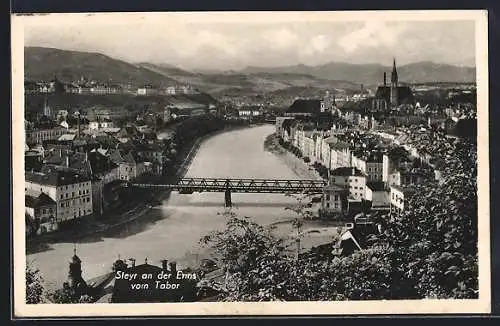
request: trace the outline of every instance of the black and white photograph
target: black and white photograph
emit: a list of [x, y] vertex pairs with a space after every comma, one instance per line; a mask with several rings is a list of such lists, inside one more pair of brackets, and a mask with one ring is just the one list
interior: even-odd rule
[[265, 314], [490, 313], [490, 287], [487, 14], [484, 10], [460, 11], [254, 12], [177, 12], [12, 15], [13, 213], [15, 312], [21, 316], [56, 316]]

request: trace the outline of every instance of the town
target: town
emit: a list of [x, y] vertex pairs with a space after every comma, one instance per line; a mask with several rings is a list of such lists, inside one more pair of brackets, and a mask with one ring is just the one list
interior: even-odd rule
[[[474, 179], [477, 114], [475, 85], [470, 83], [447, 83], [409, 84], [399, 79], [397, 63], [393, 58], [389, 82], [385, 71], [380, 77], [379, 85], [370, 90], [361, 84], [359, 90], [347, 95], [343, 90], [325, 89], [320, 96], [287, 96], [287, 106], [279, 105], [284, 99], [228, 97], [215, 98], [189, 85], [156, 86], [110, 83], [94, 80], [61, 81], [56, 75], [51, 81], [25, 81], [25, 93], [28, 105], [25, 116], [25, 226], [28, 252], [35, 254], [48, 244], [60, 241], [77, 243], [80, 239], [137, 220], [168, 199], [171, 192], [155, 185], [174, 185], [182, 180], [196, 159], [200, 144], [216, 135], [254, 128], [273, 127], [262, 145], [278, 156], [291, 154], [299, 168], [308, 172], [300, 179], [322, 182], [321, 191], [307, 194], [305, 205], [297, 212], [309, 220], [322, 221], [328, 228], [339, 232], [338, 237], [308, 247], [303, 243], [297, 247], [296, 257], [329, 257], [349, 257], [355, 252], [362, 252], [371, 249], [370, 239], [389, 230], [397, 217], [415, 211], [415, 199], [454, 181], [457, 175]], [[223, 281], [222, 267], [207, 259], [208, 268], [188, 267], [179, 271], [173, 261], [168, 269], [166, 259], [161, 267], [148, 264], [135, 265], [135, 257], [128, 264], [119, 257], [113, 265], [113, 270], [90, 281], [83, 281], [82, 264], [75, 245], [74, 255], [70, 263], [70, 281], [57, 285], [79, 297], [86, 294], [91, 302], [102, 300], [104, 288], [111, 282], [115, 282], [111, 302], [176, 301], [220, 300], [227, 289]], [[142, 273], [161, 275], [188, 275], [187, 284], [211, 289], [202, 295], [195, 295], [183, 285], [177, 294], [137, 294], [139, 290], [166, 289], [167, 281], [126, 290], [129, 282]], [[79, 104], [72, 107], [51, 103], [74, 97], [88, 101], [112, 98], [128, 109], [112, 110], [102, 105]], [[226, 192], [226, 209], [233, 206]], [[190, 196], [194, 191], [181, 192], [182, 196]], [[274, 177], [285, 182], [291, 177]], [[147, 185], [142, 188], [130, 186], [135, 184]], [[202, 175], [207, 178], [218, 176]]]

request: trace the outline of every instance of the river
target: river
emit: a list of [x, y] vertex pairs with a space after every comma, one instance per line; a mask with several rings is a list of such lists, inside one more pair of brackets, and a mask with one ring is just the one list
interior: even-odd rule
[[[139, 221], [93, 236], [89, 236], [77, 242], [77, 253], [82, 261], [83, 277], [87, 280], [110, 271], [112, 264], [119, 255], [122, 259], [135, 258], [138, 265], [147, 259], [148, 263], [159, 265], [162, 259], [175, 260], [181, 267], [194, 262], [199, 257], [200, 247], [198, 243], [199, 239], [211, 231], [224, 227], [225, 217], [217, 213], [224, 212], [224, 193], [195, 193], [190, 195], [174, 192], [162, 204], [152, 208]], [[188, 170], [186, 177], [212, 177], [296, 179], [299, 177], [273, 154], [264, 150], [264, 139], [274, 131], [274, 126], [266, 125], [233, 131], [216, 135], [204, 141]], [[283, 209], [295, 200], [280, 194], [237, 194], [232, 194], [233, 211], [242, 216], [249, 216], [259, 224], [269, 224], [282, 219], [289, 219], [292, 213]], [[67, 277], [69, 260], [73, 253], [74, 243], [58, 243], [49, 245], [48, 250], [30, 255], [27, 257], [40, 271], [49, 288], [60, 287]]]

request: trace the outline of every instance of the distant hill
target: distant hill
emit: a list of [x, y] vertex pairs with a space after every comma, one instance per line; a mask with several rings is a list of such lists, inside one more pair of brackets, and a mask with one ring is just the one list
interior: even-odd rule
[[99, 53], [93, 53], [63, 50], [51, 48], [35, 47], [25, 47], [24, 61], [25, 75], [25, 79], [34, 80], [52, 80], [54, 76], [63, 81], [72, 81], [77, 80], [83, 77], [104, 82], [121, 83], [129, 83], [133, 85], [137, 85], [152, 84], [162, 86], [176, 84], [176, 81], [165, 76], [145, 68], [122, 61], [114, 59]]
[[[343, 80], [355, 83], [362, 83], [366, 85], [375, 85], [380, 84], [383, 80], [383, 73], [387, 71], [387, 77], [389, 80], [392, 67], [378, 64], [354, 64], [339, 62], [331, 62], [326, 64], [315, 66], [299, 65], [280, 67], [248, 67], [241, 70], [237, 73], [251, 74], [258, 73], [282, 73], [303, 74], [313, 76], [319, 78], [333, 80]], [[425, 61], [398, 66], [398, 74], [400, 82], [411, 83], [444, 82], [475, 82], [476, 78], [475, 68], [471, 67], [461, 67], [444, 64], [439, 64], [427, 61]]]
[[[100, 54], [38, 47], [25, 47], [25, 80], [50, 80], [55, 76], [64, 81], [74, 81], [82, 77], [114, 83], [129, 83], [135, 86], [150, 84], [161, 86], [167, 86], [179, 84], [187, 84], [216, 97], [227, 95], [238, 96], [265, 94], [280, 96], [292, 96], [297, 92], [303, 95], [320, 93], [328, 90], [337, 92], [348, 91], [359, 91], [362, 83], [367, 89], [382, 83], [383, 73], [387, 72], [388, 83], [392, 67], [375, 64], [352, 64], [340, 62], [332, 62], [322, 65], [315, 66], [299, 65], [283, 67], [248, 67], [238, 71], [224, 71], [208, 70], [188, 71], [171, 65], [144, 63], [132, 64]], [[427, 61], [398, 66], [399, 80], [403, 83], [459, 82], [475, 82], [475, 68], [438, 64]], [[207, 98], [203, 100], [213, 101]]]
[[252, 93], [263, 93], [286, 89], [292, 87], [309, 87], [323, 89], [341, 89], [348, 88], [359, 89], [359, 84], [346, 81], [342, 81], [329, 79], [324, 79], [301, 73], [273, 72], [239, 73], [233, 71], [216, 73], [195, 73], [186, 71], [175, 67], [162, 65], [155, 65], [147, 63], [141, 66], [181, 82], [190, 84], [205, 92], [212, 94], [241, 95]]

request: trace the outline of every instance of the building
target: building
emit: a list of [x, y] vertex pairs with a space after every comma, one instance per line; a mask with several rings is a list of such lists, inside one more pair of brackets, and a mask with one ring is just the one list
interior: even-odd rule
[[119, 166], [118, 175], [120, 180], [132, 181], [143, 175], [146, 171], [146, 166], [144, 160], [139, 156], [135, 153], [131, 151], [124, 153], [119, 150], [115, 149], [110, 151], [110, 158], [112, 162]]
[[68, 112], [67, 110], [58, 110], [58, 112], [56, 114], [56, 120], [59, 121], [66, 121], [67, 118], [69, 113]]
[[285, 113], [285, 116], [316, 116], [325, 111], [325, 103], [323, 100], [315, 99], [296, 99], [292, 104]]
[[[285, 128], [295, 119], [292, 117], [276, 117], [275, 128], [275, 133], [284, 140], [285, 138]], [[284, 122], [288, 120], [290, 122]]]
[[390, 208], [391, 212], [402, 212], [407, 206], [408, 201], [411, 196], [416, 193], [416, 187], [412, 186], [403, 187], [399, 186], [390, 186]]
[[331, 137], [325, 140], [325, 142], [328, 146], [329, 152], [330, 152], [329, 156], [330, 160], [328, 168], [333, 170], [338, 168], [351, 166], [351, 153], [349, 144], [343, 141], [341, 141], [334, 137]]
[[159, 95], [160, 92], [159, 89], [151, 85], [146, 85], [137, 89], [137, 95], [144, 96], [152, 96]]
[[168, 95], [175, 95], [176, 93], [176, 88], [173, 86], [169, 86], [171, 87], [167, 87], [165, 90], [165, 93]]
[[148, 143], [137, 143], [135, 149], [138, 155], [142, 157], [146, 162], [150, 162], [152, 164], [151, 169], [152, 167], [152, 173], [159, 176], [164, 173], [163, 166], [165, 162], [166, 157], [163, 152], [161, 146], [155, 143], [150, 144]]
[[107, 157], [96, 150], [91, 150], [93, 151], [83, 153], [77, 152], [72, 154], [69, 160], [69, 167], [89, 176], [91, 180], [92, 190], [92, 199], [94, 216], [100, 216], [108, 206], [107, 196], [105, 196], [105, 190], [107, 185], [115, 181], [119, 180], [119, 166], [114, 163]]
[[341, 167], [332, 171], [330, 175], [330, 184], [334, 184], [343, 188], [349, 191], [349, 196], [356, 200], [361, 200], [365, 197], [366, 177], [359, 169], [352, 167]]
[[263, 111], [261, 107], [259, 106], [243, 106], [245, 107], [240, 107], [236, 110], [238, 110], [238, 116], [241, 118], [253, 118], [258, 117], [263, 115]]
[[339, 214], [343, 213], [346, 207], [346, 202], [347, 190], [343, 187], [341, 187], [335, 184], [330, 184], [324, 187], [322, 196], [321, 201], [321, 209], [320, 213], [323, 217], [330, 216], [330, 217], [334, 214]]
[[90, 88], [90, 93], [96, 95], [117, 94], [122, 93], [122, 87], [118, 85], [97, 84]]
[[365, 153], [365, 150], [362, 149], [357, 151], [351, 155], [351, 160], [352, 166], [357, 168], [367, 175], [367, 181], [384, 181], [384, 171], [388, 170], [384, 163], [387, 164], [387, 161], [384, 161], [384, 155], [379, 152], [373, 152]]
[[99, 118], [99, 117], [94, 120], [89, 122], [89, 129], [92, 130], [98, 130], [103, 129], [114, 128], [114, 124], [113, 121], [108, 118]]
[[26, 194], [25, 197], [25, 210], [26, 216], [29, 220], [26, 225], [28, 234], [41, 234], [54, 231], [58, 229], [58, 225], [56, 221], [57, 203], [46, 194], [45, 193], [41, 193], [36, 197]]
[[384, 71], [383, 80], [383, 85], [378, 87], [376, 92], [375, 97], [372, 102], [372, 111], [385, 111], [390, 109], [395, 108], [402, 104], [413, 104], [414, 100], [413, 94], [409, 86], [400, 86], [397, 72], [395, 59], [393, 59], [393, 66], [391, 74], [391, 84], [388, 86], [386, 82], [386, 74]]
[[45, 141], [50, 140], [55, 140], [64, 134], [65, 134], [69, 131], [67, 129], [60, 127], [57, 127], [49, 129], [38, 129], [26, 130], [26, 144], [41, 144]]
[[390, 208], [390, 190], [383, 181], [371, 181], [366, 183], [365, 194], [365, 199], [371, 202], [371, 210], [384, 210]]
[[73, 170], [48, 165], [43, 167], [41, 172], [26, 172], [25, 177], [25, 192], [33, 196], [38, 196], [43, 193], [55, 201], [57, 206], [55, 215], [57, 223], [65, 222], [88, 216], [93, 213], [92, 204], [92, 190], [90, 178], [86, 175]]

